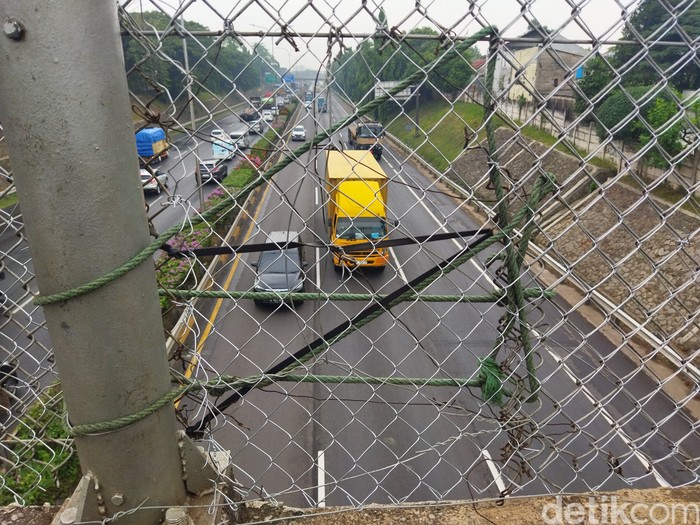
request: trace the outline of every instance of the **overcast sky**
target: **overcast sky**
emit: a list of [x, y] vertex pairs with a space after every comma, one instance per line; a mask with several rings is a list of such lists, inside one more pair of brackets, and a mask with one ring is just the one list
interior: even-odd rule
[[[381, 6], [385, 10], [389, 27], [397, 26], [404, 33], [418, 27], [440, 25], [452, 29], [457, 35], [466, 36], [473, 33], [485, 25], [496, 25], [505, 37], [519, 36], [528, 29], [527, 19], [536, 20], [541, 24], [560, 32], [561, 36], [571, 39], [590, 39], [590, 34], [601, 40], [619, 38], [623, 26], [622, 11], [632, 12], [638, 0], [421, 0], [417, 10], [415, 0], [367, 0], [367, 10], [362, 10], [362, 0], [314, 0], [310, 6], [308, 0], [188, 0], [184, 2], [173, 0], [133, 0], [129, 2], [121, 1], [129, 11], [158, 9], [171, 13], [183, 4], [187, 4], [185, 19], [196, 21], [214, 30], [223, 29], [225, 19], [232, 20], [234, 29], [241, 31], [279, 30], [278, 20], [288, 22], [290, 27], [299, 32], [316, 32], [321, 35], [327, 35], [329, 30], [328, 21], [353, 33], [369, 33], [374, 31], [376, 17]], [[289, 43], [283, 42], [275, 46], [274, 56], [282, 66], [294, 68], [316, 68], [326, 52], [326, 37], [309, 39], [296, 39], [300, 51], [296, 53]], [[269, 50], [272, 46], [272, 39], [268, 36], [263, 43]], [[351, 41], [345, 44], [353, 48], [359, 41]], [[486, 44], [479, 44], [481, 51], [486, 51]], [[574, 9], [580, 10], [577, 16], [571, 15]], [[336, 44], [334, 52], [340, 50]]]

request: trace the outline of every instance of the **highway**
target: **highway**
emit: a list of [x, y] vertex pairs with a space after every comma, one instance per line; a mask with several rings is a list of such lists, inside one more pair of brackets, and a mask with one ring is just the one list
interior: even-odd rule
[[[509, 490], [517, 495], [682, 485], [696, 480], [686, 462], [700, 451], [697, 423], [672, 402], [655, 381], [558, 296], [531, 314], [538, 320], [535, 330], [537, 375], [544, 388], [540, 400], [503, 413], [482, 401], [478, 389], [349, 385], [280, 383], [251, 392], [212, 423], [213, 440], [232, 453], [237, 481], [251, 492], [247, 496], [272, 495], [290, 505], [314, 506], [496, 497]], [[492, 304], [410, 302], [397, 307], [332, 346], [308, 371], [316, 375], [473, 378], [497, 338], [503, 307]], [[224, 301], [219, 309], [204, 301], [198, 303], [199, 316], [191, 344], [202, 352], [192, 374], [206, 380], [218, 374], [257, 375], [363, 309], [364, 303], [314, 300], [295, 307], [256, 307], [251, 300]], [[327, 240], [323, 217], [323, 151], [311, 152], [275, 176], [274, 183], [264, 188], [240, 234], [244, 242], [262, 242], [271, 230], [298, 230], [305, 242], [320, 245]], [[422, 175], [403, 154], [389, 145], [380, 164], [390, 178], [389, 207], [399, 226], [392, 237], [479, 228], [462, 199]], [[307, 291], [366, 293], [389, 293], [458, 250], [462, 240], [393, 248], [391, 267], [384, 271], [334, 272], [325, 249], [307, 247], [304, 258], [309, 263]], [[183, 138], [159, 167], [170, 175], [170, 194], [146, 195], [147, 210], [158, 232], [182, 220], [199, 206], [194, 170], [194, 145]], [[2, 282], [11, 316], [2, 326], [3, 346], [11, 348], [31, 331], [29, 344], [20, 343], [24, 370], [46, 370], [50, 340], [41, 315], [13, 277]], [[429, 286], [428, 294], [484, 294], [494, 290], [494, 274], [484, 269], [485, 260], [499, 249], [495, 247]], [[16, 214], [0, 235], [0, 248], [13, 275], [28, 275], [28, 287], [35, 287], [29, 253], [23, 240], [17, 237], [22, 215]], [[256, 253], [230, 259], [216, 275], [219, 287], [237, 291], [252, 290]], [[320, 127], [348, 112], [334, 100], [330, 113], [317, 116]], [[316, 129], [314, 118], [302, 108], [297, 115], [310, 138]], [[241, 124], [234, 115], [216, 121], [225, 131]], [[193, 421], [203, 414], [186, 399], [182, 407]], [[197, 156], [210, 157], [210, 144], [199, 141]], [[344, 131], [332, 138], [336, 148], [347, 147]], [[511, 367], [523, 376], [524, 367], [516, 355]], [[527, 272], [523, 276], [525, 286], [540, 286]]]
[[[691, 473], [680, 467], [700, 444], [692, 418], [674, 409], [675, 405], [652, 380], [558, 297], [532, 314], [543, 317], [536, 328], [538, 377], [544, 386], [540, 400], [499, 416], [499, 409], [481, 401], [479, 392], [440, 387], [416, 388], [388, 386], [279, 383], [250, 393], [211, 425], [216, 443], [232, 451], [237, 480], [255, 495], [276, 496], [289, 505], [347, 505], [499, 496], [504, 490], [522, 495], [564, 491], [611, 490], [627, 487], [674, 486], [694, 481]], [[502, 308], [492, 304], [416, 303], [399, 306], [331, 347], [308, 371], [313, 374], [375, 376], [472, 378], [497, 338]], [[217, 316], [201, 322], [213, 326], [206, 339], [197, 341], [202, 357], [193, 373], [204, 380], [215, 373], [242, 376], [261, 373], [360, 310], [364, 304], [350, 302], [308, 301], [293, 310], [284, 306], [260, 309], [249, 300], [226, 301]], [[312, 152], [277, 175], [256, 208], [248, 211], [252, 219], [244, 236], [246, 242], [263, 242], [265, 231], [298, 230], [307, 243], [327, 240], [323, 219], [323, 153]], [[393, 237], [479, 228], [460, 200], [427, 179], [399, 152], [388, 146], [381, 164], [390, 179], [389, 206], [400, 225]], [[459, 249], [459, 242], [449, 241], [418, 247], [398, 247], [393, 250], [391, 267], [382, 273], [374, 271], [335, 273], [324, 249], [307, 249], [309, 290], [358, 293], [388, 293]], [[428, 294], [482, 294], [494, 290], [493, 276], [482, 265], [496, 247], [430, 286]], [[255, 254], [245, 254], [228, 264], [220, 277], [229, 290], [252, 290]], [[307, 114], [302, 120], [309, 138], [315, 130], [313, 118]], [[347, 113], [336, 102], [330, 110], [337, 120]], [[343, 132], [332, 138], [336, 147], [347, 147]], [[524, 377], [524, 366], [516, 354], [513, 369]], [[529, 274], [522, 275], [527, 286], [539, 286]], [[321, 114], [318, 124], [327, 127], [329, 114]], [[635, 399], [632, 392], [651, 393]]]

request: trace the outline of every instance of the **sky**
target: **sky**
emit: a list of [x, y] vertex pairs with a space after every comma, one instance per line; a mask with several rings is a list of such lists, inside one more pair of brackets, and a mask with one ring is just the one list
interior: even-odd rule
[[[274, 45], [274, 55], [279, 64], [290, 69], [317, 69], [327, 50], [328, 21], [350, 33], [370, 33], [374, 31], [380, 7], [384, 9], [389, 27], [397, 26], [404, 34], [418, 27], [439, 25], [450, 29], [460, 36], [468, 36], [485, 25], [495, 25], [506, 38], [523, 34], [528, 28], [528, 20], [535, 20], [569, 39], [592, 39], [607, 40], [619, 38], [623, 27], [623, 12], [632, 13], [639, 0], [367, 0], [365, 10], [361, 0], [238, 0], [119, 0], [130, 11], [159, 9], [170, 14], [185, 5], [185, 19], [198, 22], [214, 30], [223, 30], [225, 18], [230, 20], [236, 31], [280, 31], [278, 21], [284, 21], [295, 31], [316, 33], [323, 36], [309, 39], [295, 39], [300, 51], [296, 52], [287, 41]], [[277, 38], [267, 37], [262, 43], [270, 50]], [[355, 47], [360, 39], [349, 39], [344, 45]], [[478, 48], [485, 53], [487, 44], [480, 43]], [[256, 39], [247, 41], [252, 45], [260, 41]], [[336, 44], [333, 51], [337, 53], [340, 46]]]

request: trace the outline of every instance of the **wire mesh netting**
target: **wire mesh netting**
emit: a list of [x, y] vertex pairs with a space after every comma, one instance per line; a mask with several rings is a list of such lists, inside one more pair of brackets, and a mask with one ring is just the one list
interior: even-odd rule
[[[561, 0], [452, 2], [348, 1], [152, 2], [119, 2], [122, 43], [148, 220], [154, 237], [179, 224], [178, 232], [154, 256], [174, 387], [207, 381], [206, 389], [188, 391], [175, 401], [181, 426], [210, 449], [230, 451], [236, 493], [243, 501], [264, 498], [299, 507], [486, 498], [694, 484], [700, 476], [699, 329], [699, 68], [700, 5], [690, 0]], [[42, 308], [33, 303], [38, 291], [4, 138], [0, 134], [2, 305], [0, 408], [3, 502], [50, 503], [70, 494], [79, 473]], [[2, 134], [18, 133], [5, 123]]]

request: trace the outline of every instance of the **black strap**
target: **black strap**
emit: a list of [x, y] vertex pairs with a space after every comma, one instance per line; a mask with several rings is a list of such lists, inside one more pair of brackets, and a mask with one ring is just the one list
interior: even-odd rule
[[428, 242], [448, 240], [459, 238], [468, 238], [483, 234], [493, 234], [490, 229], [480, 229], [427, 235], [387, 239], [375, 242], [368, 241], [362, 243], [345, 246], [328, 245], [324, 244], [304, 243], [295, 241], [283, 243], [260, 243], [236, 245], [225, 245], [214, 247], [197, 248], [192, 250], [181, 250], [167, 243], [161, 246], [162, 250], [172, 257], [178, 258], [191, 257], [203, 257], [227, 254], [236, 254], [308, 247], [327, 249], [335, 253], [347, 253], [399, 246], [422, 244]]

